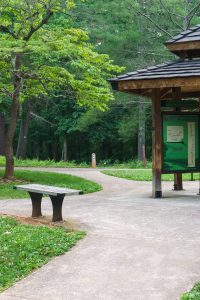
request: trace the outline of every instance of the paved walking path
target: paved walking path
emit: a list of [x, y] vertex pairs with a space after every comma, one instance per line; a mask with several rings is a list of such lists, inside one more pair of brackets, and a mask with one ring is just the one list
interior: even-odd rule
[[[49, 169], [49, 171], [68, 173], [91, 179], [102, 184], [105, 189], [99, 193], [68, 198], [64, 201], [63, 214], [65, 219], [72, 219], [83, 229], [87, 231], [88, 235], [66, 254], [56, 258], [0, 295], [0, 300], [17, 300], [21, 299], [32, 300], [174, 300], [179, 299], [180, 295], [192, 287], [194, 283], [200, 279], [200, 197], [196, 196], [198, 185], [197, 181], [185, 184], [186, 192], [171, 192], [172, 183], [165, 183], [164, 199], [154, 199], [150, 198], [151, 190], [151, 184], [146, 182], [135, 182], [103, 175], [98, 170], [82, 169]], [[0, 200], [0, 211], [4, 213], [29, 216], [31, 209], [31, 202], [26, 200]], [[46, 215], [51, 215], [52, 211], [50, 201], [45, 199], [43, 211]]]

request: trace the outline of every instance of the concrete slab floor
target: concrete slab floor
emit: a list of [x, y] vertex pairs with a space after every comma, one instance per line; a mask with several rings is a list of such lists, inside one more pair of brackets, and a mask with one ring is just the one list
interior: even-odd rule
[[[179, 299], [181, 294], [191, 288], [200, 278], [200, 197], [196, 195], [198, 188], [198, 182], [189, 182], [184, 184], [185, 191], [177, 192], [172, 191], [172, 183], [164, 183], [164, 199], [151, 199], [151, 183], [145, 182], [135, 182], [103, 175], [99, 170], [82, 169], [47, 169], [51, 171], [66, 173], [84, 177], [100, 183], [104, 186], [103, 191], [94, 194], [65, 198], [63, 209], [63, 215], [65, 219], [73, 220], [79, 228], [87, 231], [87, 237], [70, 251], [63, 255], [54, 259], [49, 263], [22, 280], [0, 295], [0, 300], [17, 300], [21, 299], [40, 300], [146, 300], [174, 300]], [[25, 216], [29, 216], [31, 211], [31, 200], [23, 200], [0, 200], [0, 209], [2, 213]], [[52, 215], [51, 202], [46, 198], [43, 202], [43, 211], [45, 215]]]

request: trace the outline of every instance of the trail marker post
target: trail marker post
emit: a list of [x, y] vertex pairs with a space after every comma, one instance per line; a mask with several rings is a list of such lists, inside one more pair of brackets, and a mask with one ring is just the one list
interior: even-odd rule
[[92, 159], [92, 168], [96, 168], [96, 154], [94, 153], [93, 152], [91, 157]]

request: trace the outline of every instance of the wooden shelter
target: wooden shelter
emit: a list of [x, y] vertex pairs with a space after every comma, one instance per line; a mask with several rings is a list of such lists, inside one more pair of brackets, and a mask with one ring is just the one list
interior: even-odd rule
[[[177, 60], [169, 62], [133, 72], [118, 76], [110, 80], [113, 89], [122, 92], [126, 92], [150, 98], [152, 99], [152, 148], [153, 170], [153, 198], [162, 197], [161, 178], [161, 174], [166, 173], [173, 173], [175, 180], [174, 186], [176, 190], [182, 190], [182, 173], [187, 172], [200, 172], [200, 162], [196, 163], [195, 169], [190, 162], [186, 170], [165, 171], [163, 168], [163, 159], [164, 155], [163, 144], [163, 123], [164, 105], [165, 107], [165, 113], [172, 113], [178, 116], [188, 115], [191, 117], [188, 123], [190, 125], [192, 116], [199, 115], [200, 81], [200, 24], [188, 30], [181, 33], [165, 43], [166, 47], [173, 53], [179, 57]], [[170, 131], [172, 127], [168, 126], [168, 133], [170, 136]], [[200, 143], [198, 143], [198, 152], [200, 149]], [[166, 106], [170, 107], [166, 112]], [[175, 126], [177, 131], [179, 126]], [[187, 134], [190, 138], [189, 130]], [[189, 101], [192, 105], [188, 105]], [[178, 143], [184, 143], [180, 141]], [[199, 130], [197, 125], [197, 130]]]

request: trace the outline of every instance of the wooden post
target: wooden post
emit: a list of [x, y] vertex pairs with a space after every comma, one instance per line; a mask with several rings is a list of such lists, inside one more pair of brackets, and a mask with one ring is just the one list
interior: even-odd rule
[[183, 190], [182, 175], [182, 173], [175, 173], [174, 176], [174, 191], [178, 191]]
[[152, 92], [152, 164], [153, 168], [152, 189], [152, 196], [155, 198], [161, 198], [162, 196], [161, 178], [162, 162], [162, 125], [161, 106], [160, 89], [153, 89]]
[[[183, 186], [182, 173], [174, 173], [174, 191], [178, 191], [183, 190]], [[172, 95], [175, 100], [181, 100], [181, 87], [176, 87], [172, 88]], [[181, 110], [181, 108], [177, 108], [176, 106], [175, 110], [176, 112], [180, 112]]]
[[92, 158], [91, 156], [92, 160], [92, 168], [96, 168], [96, 154], [94, 153], [92, 153]]

